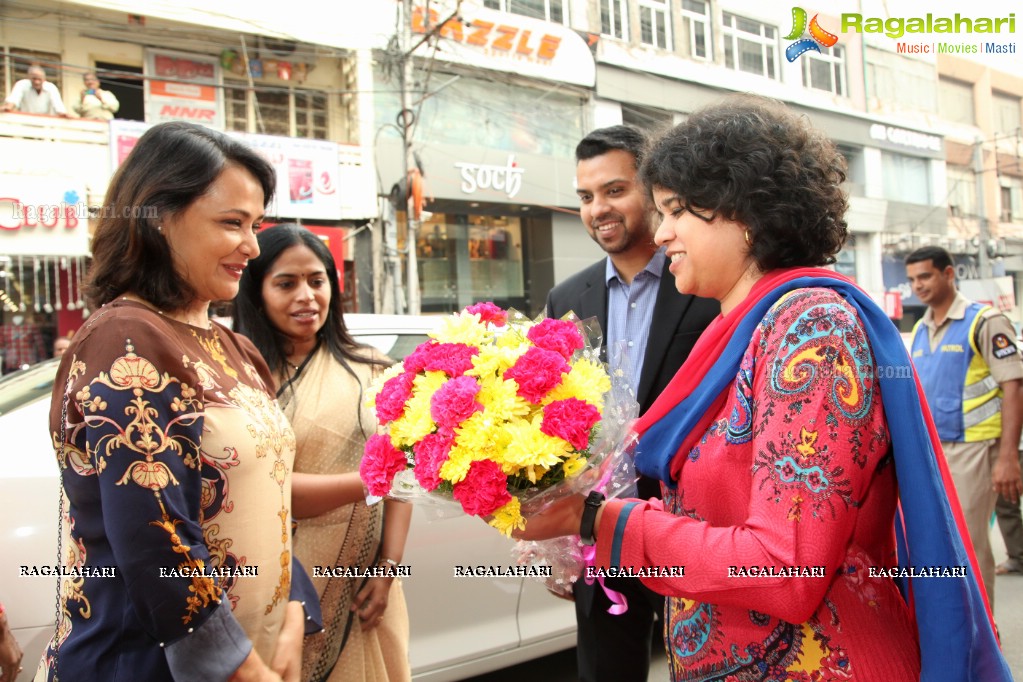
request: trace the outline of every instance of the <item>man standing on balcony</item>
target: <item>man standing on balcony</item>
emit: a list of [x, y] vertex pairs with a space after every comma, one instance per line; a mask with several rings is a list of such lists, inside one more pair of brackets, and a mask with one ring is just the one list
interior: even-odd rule
[[67, 113], [59, 92], [55, 85], [47, 81], [44, 69], [38, 64], [32, 64], [28, 70], [28, 78], [17, 81], [3, 104], [3, 112], [18, 111], [24, 113], [56, 115], [66, 117]]
[[[597, 317], [614, 368], [619, 366], [616, 356], [624, 348], [624, 378], [643, 412], [648, 408], [681, 366], [705, 327], [720, 313], [718, 302], [677, 292], [665, 253], [654, 244], [653, 204], [636, 174], [648, 141], [642, 132], [629, 126], [619, 125], [593, 131], [576, 146], [576, 185], [582, 221], [590, 236], [608, 255], [550, 290], [546, 306], [547, 316], [559, 318], [572, 310], [579, 318]], [[663, 613], [663, 598], [645, 587], [638, 578], [617, 577], [604, 579], [605, 586], [626, 596], [628, 609], [619, 616], [607, 613], [612, 604], [600, 584], [577, 580], [574, 591], [578, 629], [577, 644], [578, 677], [584, 682], [645, 682], [648, 676], [655, 614]], [[661, 497], [658, 481], [642, 477], [637, 485], [639, 498]]]
[[1015, 344], [1015, 332], [1009, 319], [996, 309], [969, 300], [957, 291], [952, 256], [942, 247], [927, 246], [915, 250], [905, 258], [907, 277], [915, 295], [929, 307], [913, 331], [912, 356], [944, 451], [980, 567], [990, 606], [994, 610], [995, 565], [989, 538], [989, 522], [999, 495], [1016, 505], [1023, 487], [1017, 448], [1023, 421], [1023, 366]]
[[94, 72], [88, 72], [83, 75], [83, 81], [85, 88], [81, 91], [79, 103], [73, 106], [75, 110], [82, 118], [111, 121], [119, 108], [119, 101], [113, 93], [100, 87], [100, 81]]

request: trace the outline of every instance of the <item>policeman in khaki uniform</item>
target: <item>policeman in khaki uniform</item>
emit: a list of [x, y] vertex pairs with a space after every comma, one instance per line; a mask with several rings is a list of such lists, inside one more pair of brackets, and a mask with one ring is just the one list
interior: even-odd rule
[[1015, 505], [1023, 489], [1017, 446], [1023, 421], [1023, 365], [1015, 345], [1015, 332], [1007, 316], [992, 308], [966, 299], [955, 288], [955, 272], [950, 254], [941, 247], [922, 247], [906, 257], [907, 277], [915, 293], [929, 308], [913, 330], [912, 356], [939, 434], [977, 556], [990, 604], [994, 607], [995, 566], [989, 539], [989, 523], [998, 494]]

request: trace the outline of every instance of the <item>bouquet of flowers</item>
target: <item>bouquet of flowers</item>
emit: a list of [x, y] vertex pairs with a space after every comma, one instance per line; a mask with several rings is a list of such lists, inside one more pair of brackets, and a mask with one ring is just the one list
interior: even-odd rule
[[506, 311], [491, 303], [479, 303], [443, 319], [436, 330], [402, 362], [385, 371], [367, 397], [386, 433], [373, 435], [367, 442], [359, 472], [371, 495], [408, 499], [430, 494], [456, 500], [466, 514], [482, 517], [506, 536], [525, 527], [523, 504], [536, 512], [554, 500], [608, 478], [609, 469], [621, 468], [610, 457], [619, 447], [637, 407], [615, 407], [613, 420], [607, 399], [613, 382], [599, 358], [599, 328], [594, 336], [578, 318], [530, 320], [515, 311]]

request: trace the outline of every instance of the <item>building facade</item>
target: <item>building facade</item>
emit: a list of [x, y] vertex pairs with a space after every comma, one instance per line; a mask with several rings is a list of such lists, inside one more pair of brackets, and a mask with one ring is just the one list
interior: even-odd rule
[[[267, 17], [233, 18], [223, 12], [153, 3], [131, 15], [106, 2], [26, 2], [11, 0], [0, 6], [1, 85], [5, 95], [31, 64], [40, 64], [61, 92], [69, 118], [17, 113], [0, 113], [0, 235], [0, 331], [6, 372], [49, 356], [53, 338], [75, 332], [89, 313], [81, 287], [89, 261], [89, 239], [104, 211], [103, 202], [109, 180], [136, 140], [150, 125], [167, 120], [193, 121], [230, 133], [259, 149], [278, 170], [277, 198], [268, 208], [268, 222], [300, 222], [319, 232], [339, 261], [348, 308], [359, 308], [350, 235], [378, 215], [373, 169], [364, 162], [361, 141], [356, 51], [328, 42], [311, 43], [280, 31], [278, 23]], [[121, 104], [114, 121], [82, 119], [71, 113], [82, 96], [82, 75], [96, 71], [104, 88], [114, 93]]]
[[[1022, 77], [1011, 56], [992, 54], [986, 63], [936, 52], [940, 36], [893, 36], [854, 29], [847, 16], [891, 18], [884, 4], [875, 0], [840, 0], [801, 18], [790, 3], [719, 0], [461, 0], [342, 2], [330, 11], [351, 21], [308, 21], [315, 7], [303, 0], [286, 11], [230, 0], [213, 11], [195, 2], [144, 1], [126, 12], [119, 0], [8, 0], [0, 10], [4, 89], [9, 89], [33, 63], [42, 63], [70, 106], [81, 94], [81, 74], [94, 70], [122, 104], [114, 122], [0, 114], [0, 240], [0, 303], [4, 333], [22, 340], [25, 326], [37, 326], [43, 349], [54, 336], [75, 330], [87, 313], [79, 283], [88, 264], [89, 243], [111, 174], [146, 126], [166, 119], [193, 120], [235, 134], [263, 151], [277, 166], [281, 182], [269, 222], [295, 221], [315, 228], [330, 245], [343, 269], [346, 305], [349, 310], [392, 312], [406, 309], [410, 254], [415, 256], [423, 312], [445, 312], [485, 299], [536, 314], [552, 286], [603, 255], [579, 223], [574, 183], [574, 145], [591, 128], [623, 122], [658, 131], [730, 92], [753, 92], [783, 100], [832, 136], [849, 161], [850, 239], [835, 267], [858, 281], [897, 318], [904, 302], [907, 326], [919, 312], [905, 282], [901, 258], [915, 246], [936, 242], [955, 252], [967, 293], [1013, 310], [1019, 298], [1016, 273], [1023, 269], [1023, 173], [1020, 169]], [[403, 179], [412, 165], [422, 175], [422, 214], [414, 243], [409, 243]]]

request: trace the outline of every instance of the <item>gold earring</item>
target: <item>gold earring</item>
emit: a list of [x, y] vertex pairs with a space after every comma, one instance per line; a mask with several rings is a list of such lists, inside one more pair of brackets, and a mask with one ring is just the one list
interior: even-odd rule
[[752, 248], [752, 244], [748, 228], [746, 228], [745, 233], [745, 240], [748, 246]]

